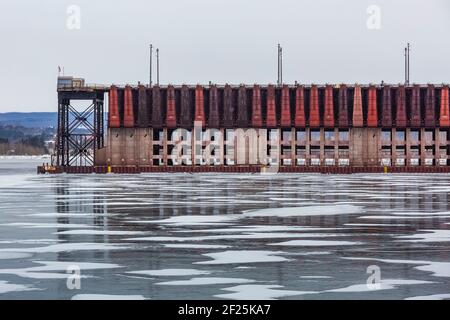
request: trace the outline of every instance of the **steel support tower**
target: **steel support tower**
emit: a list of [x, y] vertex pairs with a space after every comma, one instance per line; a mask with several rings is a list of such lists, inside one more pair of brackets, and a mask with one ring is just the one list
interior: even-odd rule
[[95, 163], [95, 158], [96, 150], [104, 147], [104, 92], [96, 90], [91, 91], [58, 90], [58, 125], [55, 151], [56, 151], [55, 157], [52, 161], [53, 165], [65, 167], [68, 166], [93, 166]]

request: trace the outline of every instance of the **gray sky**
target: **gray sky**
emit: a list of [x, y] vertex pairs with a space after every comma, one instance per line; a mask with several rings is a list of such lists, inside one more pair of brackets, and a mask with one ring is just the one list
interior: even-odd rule
[[[290, 84], [296, 80], [302, 83], [378, 83], [382, 81], [393, 83], [403, 82], [403, 47], [408, 40], [412, 43], [411, 69], [411, 82], [434, 83], [450, 82], [450, 0], [307, 0], [168, 0], [160, 1], [130, 0], [124, 1], [90, 0], [1, 0], [0, 5], [0, 36], [1, 40], [0, 61], [0, 112], [19, 111], [56, 111], [56, 87], [57, 65], [65, 66], [65, 74], [84, 77], [88, 83], [120, 84], [148, 82], [148, 46], [150, 42], [161, 49], [161, 83], [249, 83], [276, 83], [276, 44], [282, 43], [284, 54], [283, 81]], [[67, 9], [72, 4], [80, 7], [80, 29], [71, 30], [67, 28]], [[372, 16], [366, 12], [369, 5], [377, 5], [381, 11], [380, 29], [368, 29], [367, 20]]]

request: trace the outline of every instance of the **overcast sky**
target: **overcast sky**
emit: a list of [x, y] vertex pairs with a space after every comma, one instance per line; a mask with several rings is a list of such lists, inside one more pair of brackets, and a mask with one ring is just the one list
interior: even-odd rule
[[[296, 80], [302, 83], [378, 83], [382, 81], [393, 83], [403, 82], [403, 48], [408, 40], [412, 44], [411, 69], [411, 82], [434, 83], [450, 82], [450, 0], [307, 0], [163, 0], [154, 1], [142, 0], [112, 1], [103, 0], [0, 0], [0, 99], [0, 112], [19, 111], [57, 111], [56, 80], [59, 65], [64, 66], [65, 74], [86, 78], [87, 83], [119, 84], [148, 82], [148, 68], [149, 42], [160, 48], [161, 84], [202, 83], [275, 83], [277, 70], [277, 43], [282, 43], [284, 54], [283, 81], [290, 84]], [[76, 28], [76, 14], [66, 12], [72, 4], [80, 8], [80, 29]], [[374, 11], [366, 12], [372, 4], [380, 8], [380, 21]]]

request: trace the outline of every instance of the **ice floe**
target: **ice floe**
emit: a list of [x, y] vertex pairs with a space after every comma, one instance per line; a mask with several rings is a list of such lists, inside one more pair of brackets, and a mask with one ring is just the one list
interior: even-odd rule
[[433, 295], [429, 295], [417, 296], [405, 298], [405, 300], [445, 300], [450, 299], [450, 294], [431, 294]]
[[279, 256], [285, 252], [277, 251], [270, 251], [248, 250], [231, 250], [220, 252], [202, 254], [213, 259], [214, 260], [207, 261], [195, 262], [195, 264], [233, 264], [269, 262], [279, 262], [288, 261], [292, 260], [281, 256]]
[[361, 242], [343, 241], [321, 240], [292, 240], [283, 242], [275, 243], [271, 243], [268, 245], [289, 246], [343, 246], [358, 245], [362, 244]]
[[12, 274], [21, 277], [25, 278], [40, 279], [65, 279], [70, 275], [66, 272], [70, 268], [79, 268], [83, 273], [80, 277], [84, 278], [88, 277], [84, 272], [88, 270], [121, 268], [118, 264], [104, 263], [80, 262], [51, 261], [32, 261], [36, 264], [40, 264], [40, 266], [28, 267], [24, 268], [6, 269], [0, 269], [0, 274]]
[[365, 216], [361, 216], [357, 218], [364, 219], [375, 219], [380, 220], [387, 219], [385, 220], [394, 219], [399, 219], [397, 220], [406, 219], [414, 220], [419, 219], [433, 219], [450, 218], [450, 215], [443, 215], [445, 216], [437, 215], [419, 215], [421, 216], [413, 215], [402, 216], [398, 215], [369, 215]]
[[146, 223], [165, 224], [175, 226], [184, 226], [207, 225], [212, 225], [216, 224], [220, 225], [226, 223], [231, 222], [239, 218], [239, 215], [185, 215], [183, 216], [173, 216], [166, 219], [158, 220], [145, 220], [129, 221], [132, 223]]
[[126, 273], [131, 274], [142, 275], [155, 276], [181, 276], [200, 275], [204, 275], [212, 273], [209, 271], [194, 269], [161, 269], [159, 270], [148, 270], [130, 271]]
[[386, 263], [399, 264], [408, 264], [419, 265], [414, 267], [415, 269], [423, 271], [432, 272], [432, 275], [438, 277], [450, 277], [450, 262], [422, 261], [424, 260], [405, 260], [387, 259], [367, 258], [349, 257], [345, 257], [342, 259], [357, 260], [366, 260], [378, 261]]
[[159, 282], [155, 284], [160, 285], [169, 285], [173, 286], [192, 285], [207, 285], [226, 284], [249, 283], [255, 282], [256, 281], [251, 279], [235, 278], [210, 277], [196, 277], [188, 280], [179, 280], [175, 281]]
[[216, 297], [225, 299], [244, 300], [271, 300], [284, 297], [291, 296], [296, 296], [317, 293], [312, 291], [305, 291], [283, 290], [279, 289], [284, 287], [280, 285], [266, 285], [255, 284], [251, 285], [240, 285], [232, 287], [220, 289], [226, 291], [230, 291], [233, 293], [219, 294], [213, 296]]
[[165, 237], [161, 236], [147, 237], [143, 237], [127, 238], [124, 240], [135, 241], [179, 241], [197, 241], [220, 240], [228, 240], [235, 239], [239, 240], [252, 239], [267, 239], [290, 238], [313, 238], [334, 237], [349, 236], [345, 234], [327, 233], [300, 233], [278, 232], [254, 232], [252, 233], [232, 234], [210, 235], [206, 236], [184, 237]]
[[402, 239], [398, 241], [417, 242], [449, 242], [450, 240], [450, 230], [420, 230], [418, 231], [423, 231], [422, 233], [418, 233], [413, 235], [407, 235], [397, 236], [396, 239]]
[[76, 294], [70, 299], [73, 300], [143, 300], [147, 299], [144, 296], [140, 295], [120, 295], [100, 294]]
[[27, 291], [38, 290], [40, 289], [27, 285], [17, 284], [13, 284], [6, 281], [1, 281], [0, 279], [0, 294], [3, 294], [13, 292], [18, 292]]
[[18, 252], [0, 252], [0, 260], [15, 259], [21, 259], [31, 257], [32, 255], [28, 253]]
[[68, 230], [66, 231], [62, 231], [56, 232], [53, 234], [70, 235], [132, 235], [145, 234], [145, 232], [139, 231], [130, 231], [110, 230]]
[[90, 226], [85, 224], [59, 223], [41, 223], [21, 222], [18, 222], [14, 223], [6, 223], [0, 224], [0, 226], [16, 227], [29, 228], [59, 228], [63, 229], [80, 228], [94, 228], [97, 226]]
[[84, 251], [107, 250], [122, 250], [129, 249], [130, 246], [119, 244], [97, 243], [65, 243], [55, 244], [47, 246], [41, 247], [19, 248], [4, 248], [0, 249], [0, 253], [3, 252], [15, 252], [38, 253], [53, 253], [75, 251]]
[[232, 247], [228, 245], [223, 245], [203, 244], [187, 244], [183, 243], [179, 244], [177, 243], [175, 244], [172, 243], [168, 244], [163, 244], [164, 247], [171, 248], [193, 249], [224, 249]]
[[347, 229], [338, 227], [334, 228], [318, 227], [295, 226], [285, 225], [287, 226], [279, 225], [246, 225], [242, 226], [238, 226], [225, 228], [195, 229], [191, 230], [177, 230], [174, 232], [183, 233], [228, 233], [251, 232], [268, 232], [291, 231], [321, 231], [338, 230]]
[[309, 205], [311, 206], [293, 207], [272, 208], [262, 209], [258, 209], [245, 211], [242, 213], [246, 216], [251, 217], [277, 216], [279, 217], [302, 216], [309, 216], [332, 215], [351, 214], [355, 214], [363, 212], [363, 208], [358, 206], [350, 205]]
[[434, 283], [429, 281], [405, 279], [380, 279], [380, 283], [374, 284], [357, 284], [346, 287], [335, 289], [327, 290], [324, 292], [334, 292], [338, 293], [347, 292], [357, 292], [374, 291], [394, 289], [401, 285], [412, 285], [429, 284]]

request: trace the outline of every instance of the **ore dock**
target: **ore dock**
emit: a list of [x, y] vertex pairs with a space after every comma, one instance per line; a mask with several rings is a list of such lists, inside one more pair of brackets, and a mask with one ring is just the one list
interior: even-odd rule
[[[450, 137], [449, 86], [445, 84], [378, 85], [346, 84], [305, 85], [299, 84], [209, 85], [85, 85], [84, 80], [70, 77], [58, 77], [58, 125], [55, 154], [51, 164], [38, 167], [38, 173], [79, 173], [218, 172], [251, 173], [271, 171], [291, 173], [314, 172], [320, 173], [399, 172], [424, 173], [450, 172]], [[81, 103], [86, 105], [79, 109]]]

